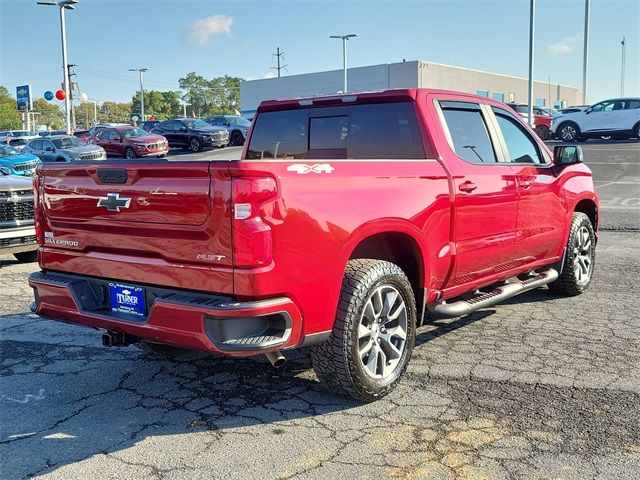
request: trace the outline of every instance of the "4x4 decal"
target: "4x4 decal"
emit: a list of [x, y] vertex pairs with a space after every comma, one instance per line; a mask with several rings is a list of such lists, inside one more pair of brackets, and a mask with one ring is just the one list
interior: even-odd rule
[[302, 164], [292, 164], [287, 167], [287, 171], [293, 172], [297, 172], [298, 174], [317, 173], [331, 173], [336, 169], [329, 164], [316, 164], [312, 165]]

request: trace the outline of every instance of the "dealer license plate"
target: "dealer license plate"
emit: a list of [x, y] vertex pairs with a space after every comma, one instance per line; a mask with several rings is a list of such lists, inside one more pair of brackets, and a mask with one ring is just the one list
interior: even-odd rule
[[145, 293], [143, 288], [115, 283], [109, 283], [109, 287], [111, 310], [115, 312], [123, 313], [141, 317], [146, 314], [145, 303]]

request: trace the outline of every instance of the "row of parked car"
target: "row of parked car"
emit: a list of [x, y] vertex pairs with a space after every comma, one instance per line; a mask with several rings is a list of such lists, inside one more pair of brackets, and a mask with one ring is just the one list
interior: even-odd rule
[[[534, 107], [534, 128], [536, 132], [543, 140], [556, 138], [566, 142], [585, 141], [591, 138], [618, 139], [640, 138], [640, 98], [631, 97], [606, 100], [590, 106], [586, 105], [574, 106], [559, 110]], [[523, 117], [528, 118], [529, 109], [528, 105], [510, 103], [509, 105]]]

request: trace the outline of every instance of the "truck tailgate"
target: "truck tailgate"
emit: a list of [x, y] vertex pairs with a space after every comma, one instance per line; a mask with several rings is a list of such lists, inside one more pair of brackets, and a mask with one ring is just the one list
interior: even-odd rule
[[198, 162], [132, 161], [114, 160], [99, 163], [43, 164], [39, 170], [39, 188], [38, 203], [44, 244], [40, 258], [42, 268], [135, 282], [191, 289], [232, 293], [232, 275], [231, 219], [230, 212], [231, 182], [226, 162]]

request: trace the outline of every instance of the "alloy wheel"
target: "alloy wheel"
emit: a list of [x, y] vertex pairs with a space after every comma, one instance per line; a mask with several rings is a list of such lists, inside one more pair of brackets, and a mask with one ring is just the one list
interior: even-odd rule
[[565, 141], [573, 141], [577, 138], [578, 134], [576, 128], [572, 125], [569, 124], [562, 127], [560, 134], [562, 140]]
[[358, 349], [360, 361], [366, 373], [373, 378], [385, 378], [392, 374], [399, 363], [405, 349], [407, 334], [408, 315], [404, 298], [396, 288], [390, 285], [382, 285], [376, 289], [367, 301], [358, 328]]
[[591, 236], [589, 231], [586, 227], [582, 226], [578, 231], [575, 237], [573, 249], [574, 251], [574, 272], [577, 282], [583, 285], [589, 282], [593, 269], [593, 244], [591, 240]]

